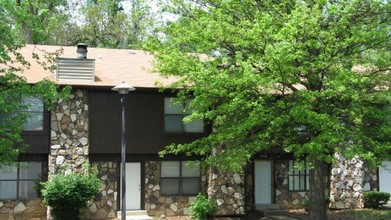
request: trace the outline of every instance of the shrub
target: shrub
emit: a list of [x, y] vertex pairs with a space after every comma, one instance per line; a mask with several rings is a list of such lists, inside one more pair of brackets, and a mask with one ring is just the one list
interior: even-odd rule
[[42, 191], [44, 183], [41, 179], [37, 179], [34, 181], [34, 185], [33, 187], [36, 192], [37, 195], [40, 199], [42, 196]]
[[96, 167], [93, 168], [86, 164], [83, 168], [83, 173], [79, 174], [76, 173], [66, 174], [61, 173], [54, 176], [49, 181], [42, 183], [43, 187], [42, 194], [45, 204], [52, 208], [51, 214], [55, 220], [78, 219], [80, 210], [87, 207], [89, 199], [98, 194], [100, 185], [100, 181], [97, 176], [97, 171]]
[[364, 192], [363, 197], [364, 203], [364, 207], [367, 208], [378, 208], [382, 207], [382, 205], [387, 203], [390, 198], [390, 194], [389, 193], [373, 191], [369, 191], [371, 192]]
[[201, 193], [199, 193], [196, 198], [196, 201], [191, 203], [189, 206], [190, 208], [190, 215], [192, 219], [202, 220], [206, 220], [209, 218], [208, 217], [212, 216], [215, 211], [217, 207], [216, 201], [214, 200], [207, 199], [207, 197]]

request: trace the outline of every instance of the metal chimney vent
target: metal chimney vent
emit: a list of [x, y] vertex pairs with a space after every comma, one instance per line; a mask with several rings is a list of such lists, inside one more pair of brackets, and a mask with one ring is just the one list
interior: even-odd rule
[[77, 43], [77, 58], [83, 59], [87, 59], [87, 51], [88, 53], [87, 46], [88, 48], [87, 44], [83, 43], [79, 43], [78, 45]]

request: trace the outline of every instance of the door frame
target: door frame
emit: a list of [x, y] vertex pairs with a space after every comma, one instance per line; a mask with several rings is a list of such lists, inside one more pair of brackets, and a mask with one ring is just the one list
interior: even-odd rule
[[[275, 204], [275, 187], [274, 168], [274, 160], [270, 159], [255, 159], [253, 162], [253, 177], [254, 175], [253, 182], [253, 198], [254, 204], [259, 204], [257, 203], [256, 202], [256, 186], [257, 188], [256, 181], [256, 174], [257, 176], [256, 169], [256, 162], [259, 161], [263, 161], [270, 162], [270, 199], [271, 203], [269, 204]], [[261, 204], [263, 203], [258, 203]]]

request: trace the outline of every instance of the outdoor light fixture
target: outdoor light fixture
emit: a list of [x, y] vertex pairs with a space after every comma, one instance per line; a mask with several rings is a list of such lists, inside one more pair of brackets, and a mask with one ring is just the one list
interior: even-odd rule
[[136, 89], [135, 88], [128, 84], [127, 84], [123, 81], [122, 83], [111, 89], [115, 91], [116, 91], [120, 94], [121, 112], [122, 116], [121, 118], [122, 128], [121, 149], [121, 168], [120, 173], [121, 183], [120, 185], [121, 191], [120, 195], [121, 199], [121, 220], [126, 220], [126, 191], [125, 174], [126, 152], [126, 147], [125, 126], [125, 106], [126, 97], [129, 91], [133, 91]]

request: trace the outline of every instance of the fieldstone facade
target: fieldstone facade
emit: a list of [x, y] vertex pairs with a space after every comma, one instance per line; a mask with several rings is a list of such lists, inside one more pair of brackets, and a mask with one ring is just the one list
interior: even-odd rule
[[99, 179], [103, 182], [99, 190], [99, 194], [96, 196], [87, 209], [84, 214], [85, 219], [114, 219], [116, 218], [118, 203], [118, 196], [119, 186], [118, 182], [119, 174], [119, 165], [115, 162], [97, 162], [92, 165], [97, 166], [99, 174], [98, 173]]
[[[75, 90], [69, 100], [60, 100], [51, 114], [51, 140], [50, 153], [47, 166], [49, 176], [58, 173], [60, 169], [65, 170], [66, 173], [77, 172], [82, 168], [82, 164], [89, 161], [89, 140], [88, 95], [86, 90]], [[218, 207], [216, 215], [226, 216], [243, 215], [248, 211], [255, 209], [254, 198], [254, 165], [250, 163], [243, 172], [236, 173], [226, 172], [213, 168], [201, 169], [201, 191], [207, 193], [208, 197], [217, 201]], [[330, 188], [330, 207], [339, 209], [363, 207], [362, 198], [363, 191], [378, 189], [378, 178], [376, 170], [367, 168], [361, 159], [355, 158], [351, 160], [345, 160], [342, 156], [336, 155], [339, 162], [331, 167]], [[182, 216], [189, 215], [189, 204], [195, 200], [197, 196], [165, 196], [161, 195], [160, 177], [161, 173], [160, 161], [143, 161], [144, 178], [144, 206], [148, 214], [152, 216]], [[84, 219], [116, 219], [118, 210], [119, 174], [119, 167], [117, 161], [96, 162], [99, 172], [99, 177], [102, 181], [102, 185], [98, 194], [87, 209], [81, 214]], [[274, 176], [273, 187], [274, 202], [284, 209], [303, 208], [303, 200], [308, 197], [306, 192], [290, 192], [288, 184], [288, 160], [274, 159], [273, 172]], [[31, 200], [7, 201], [0, 201], [0, 220], [39, 220], [47, 219], [46, 208], [40, 198]]]
[[275, 188], [275, 200], [276, 204], [278, 204], [280, 208], [285, 209], [292, 209], [303, 208], [303, 202], [307, 197], [307, 191], [289, 191], [288, 179], [289, 169], [289, 160], [276, 160], [274, 164], [275, 176], [274, 174]]
[[350, 160], [346, 160], [342, 155], [336, 154], [336, 157], [338, 162], [334, 164], [331, 170], [330, 187], [330, 207], [337, 209], [363, 208], [363, 192], [371, 190], [376, 191], [378, 190], [378, 178], [377, 174], [376, 169], [371, 169], [366, 166], [362, 160], [357, 157]]
[[3, 220], [46, 220], [46, 209], [45, 205], [42, 200], [38, 198], [39, 199], [19, 200], [21, 201], [11, 200], [0, 201], [0, 219]]
[[[154, 216], [159, 216], [163, 215], [168, 216], [180, 216], [189, 215], [189, 210], [188, 206], [191, 202], [195, 201], [195, 196], [188, 197], [180, 196], [165, 196], [161, 195], [160, 186], [161, 169], [160, 162], [156, 161], [149, 161], [145, 163], [145, 208], [149, 215]], [[206, 179], [203, 176], [201, 182], [202, 182]], [[201, 183], [201, 188], [204, 184]]]
[[237, 173], [229, 172], [223, 172], [213, 168], [209, 168], [207, 178], [208, 176], [208, 184], [207, 191], [208, 197], [217, 201], [218, 210], [215, 214], [224, 216], [241, 215], [245, 215], [245, 183], [244, 172]]
[[[245, 201], [244, 189], [245, 191], [244, 173], [225, 173], [210, 168], [201, 170], [201, 191], [206, 192], [209, 198], [216, 200], [218, 207], [217, 215], [224, 215], [228, 216], [245, 214]], [[156, 161], [149, 161], [145, 163], [145, 208], [150, 216], [159, 216], [163, 215], [168, 216], [180, 216], [189, 215], [189, 204], [196, 200], [196, 196], [191, 196], [187, 197], [183, 196], [167, 196], [161, 195], [160, 176], [160, 162]]]
[[51, 174], [56, 174], [59, 170], [61, 168], [65, 169], [65, 173], [79, 170], [82, 168], [82, 164], [88, 161], [89, 146], [88, 133], [89, 129], [88, 116], [88, 108], [87, 91], [78, 90], [71, 94], [70, 98], [66, 101], [60, 100], [56, 106], [56, 108], [51, 115], [51, 146], [49, 158], [49, 179]]

